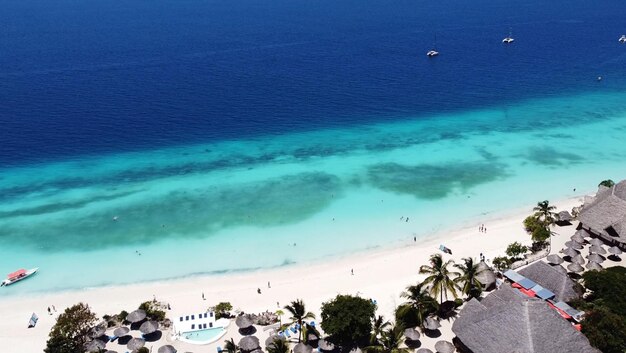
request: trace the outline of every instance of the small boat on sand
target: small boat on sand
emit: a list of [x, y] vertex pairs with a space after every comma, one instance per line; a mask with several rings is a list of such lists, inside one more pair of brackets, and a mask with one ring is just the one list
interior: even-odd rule
[[0, 285], [1, 286], [6, 286], [10, 285], [27, 278], [35, 274], [38, 270], [38, 268], [34, 268], [29, 270], [21, 269], [7, 275], [7, 277]]

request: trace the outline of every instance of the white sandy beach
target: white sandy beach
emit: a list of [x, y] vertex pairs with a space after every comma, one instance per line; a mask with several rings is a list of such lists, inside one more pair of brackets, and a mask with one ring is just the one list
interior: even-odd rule
[[[427, 264], [430, 254], [439, 253], [438, 244], [444, 244], [452, 250], [453, 255], [444, 255], [444, 259], [451, 258], [458, 262], [464, 257], [478, 257], [481, 252], [489, 259], [503, 254], [507, 245], [515, 241], [530, 245], [530, 238], [522, 229], [522, 220], [531, 213], [533, 205], [529, 205], [522, 210], [514, 210], [496, 219], [479, 220], [475, 225], [444, 234], [433, 234], [430, 239], [414, 241], [410, 239], [404, 244], [396, 248], [364, 252], [331, 261], [294, 265], [275, 269], [252, 272], [189, 278], [132, 285], [104, 287], [34, 296], [3, 298], [0, 302], [0, 343], [3, 352], [41, 352], [45, 346], [48, 333], [54, 323], [56, 315], [47, 315], [47, 307], [54, 305], [59, 313], [65, 308], [81, 301], [88, 303], [99, 316], [133, 310], [142, 302], [155, 298], [171, 304], [173, 317], [178, 313], [202, 311], [221, 301], [230, 301], [235, 309], [253, 313], [277, 309], [277, 304], [282, 307], [292, 300], [300, 298], [304, 300], [308, 309], [318, 315], [321, 303], [332, 298], [337, 294], [351, 294], [376, 299], [378, 303], [378, 313], [391, 320], [394, 308], [402, 302], [400, 294], [406, 286], [413, 284], [422, 278], [418, 273], [419, 265]], [[555, 227], [557, 235], [553, 237], [552, 253], [557, 253], [575, 230], [575, 226]], [[208, 346], [194, 346], [175, 343], [180, 351], [203, 352], [214, 352], [217, 345], [223, 346], [223, 340], [237, 335], [232, 328], [226, 336], [217, 343]], [[432, 348], [438, 339], [452, 339], [451, 322], [443, 322], [442, 338], [422, 338], [423, 347]], [[554, 202], [558, 210], [569, 210], [582, 204], [582, 196]], [[34, 311], [40, 318], [36, 328], [27, 329], [28, 320]], [[479, 233], [478, 228], [482, 222], [487, 228], [487, 233]], [[266, 337], [260, 329], [258, 335], [262, 343]], [[257, 294], [257, 288], [262, 289], [262, 294]], [[120, 345], [117, 351], [126, 351]], [[155, 350], [161, 343], [152, 345]], [[202, 301], [202, 292], [206, 299]]]

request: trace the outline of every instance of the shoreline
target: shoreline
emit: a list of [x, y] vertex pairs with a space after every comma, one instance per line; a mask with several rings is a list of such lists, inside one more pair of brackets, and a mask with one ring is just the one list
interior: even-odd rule
[[[56, 315], [46, 315], [46, 307], [54, 305], [60, 314], [64, 308], [79, 302], [86, 302], [98, 316], [118, 313], [122, 310], [131, 311], [142, 302], [156, 298], [171, 304], [172, 310], [167, 313], [170, 318], [178, 313], [204, 310], [222, 301], [230, 301], [234, 309], [249, 312], [259, 312], [281, 308], [290, 301], [301, 298], [305, 301], [308, 310], [318, 314], [321, 303], [340, 293], [358, 295], [374, 299], [378, 302], [378, 313], [390, 319], [394, 308], [401, 303], [400, 293], [409, 285], [419, 280], [418, 269], [420, 265], [426, 264], [430, 255], [439, 252], [438, 245], [443, 244], [452, 249], [453, 255], [444, 255], [444, 259], [452, 258], [458, 263], [462, 257], [478, 257], [481, 252], [488, 260], [503, 254], [507, 245], [516, 240], [528, 245], [531, 239], [522, 228], [522, 221], [531, 211], [534, 204], [523, 209], [503, 210], [501, 214], [485, 220], [476, 226], [460, 225], [453, 230], [437, 232], [415, 243], [412, 239], [389, 248], [377, 248], [356, 252], [346, 256], [334, 256], [330, 259], [305, 261], [290, 265], [244, 272], [197, 276], [133, 284], [109, 286], [0, 298], [0, 310], [5, 318], [0, 324], [0, 339], [6, 343], [4, 347], [20, 347], [20, 351], [37, 351], [44, 347], [47, 336]], [[584, 194], [554, 202], [558, 210], [570, 209], [581, 204]], [[41, 318], [35, 328], [26, 329], [26, 324], [33, 311]], [[488, 229], [488, 233], [478, 233], [478, 225], [483, 222]], [[555, 228], [556, 232], [574, 230], [570, 227]], [[263, 291], [257, 295], [257, 288]]]

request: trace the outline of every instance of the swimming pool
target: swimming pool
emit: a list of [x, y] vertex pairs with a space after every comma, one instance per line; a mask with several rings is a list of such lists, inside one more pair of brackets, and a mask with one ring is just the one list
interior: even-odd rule
[[222, 327], [215, 327], [201, 330], [185, 332], [181, 334], [180, 340], [185, 341], [189, 343], [196, 344], [207, 344], [212, 343], [216, 341], [224, 335], [227, 331]]

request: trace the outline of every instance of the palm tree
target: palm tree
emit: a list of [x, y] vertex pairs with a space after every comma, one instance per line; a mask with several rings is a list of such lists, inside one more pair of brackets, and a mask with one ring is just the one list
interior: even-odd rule
[[300, 344], [302, 336], [303, 320], [315, 318], [314, 314], [310, 312], [306, 312], [304, 302], [300, 299], [296, 300], [291, 302], [291, 304], [284, 307], [292, 316], [290, 318], [291, 322], [287, 325], [289, 325], [297, 323], [300, 327], [298, 337], [298, 341]]
[[239, 352], [239, 348], [235, 343], [233, 338], [229, 339], [231, 340], [225, 340], [224, 343], [224, 351], [228, 353], [237, 353]]
[[535, 215], [548, 227], [555, 223], [555, 217], [554, 219], [556, 207], [552, 205], [550, 205], [548, 200], [543, 200], [545, 201], [538, 202], [536, 207], [533, 208], [533, 211], [535, 211]]
[[283, 311], [279, 309], [277, 310], [276, 310], [275, 314], [278, 316], [279, 320], [279, 326], [282, 326], [282, 315], [284, 315], [284, 311]]
[[426, 285], [422, 283], [415, 284], [417, 285], [408, 286], [404, 292], [400, 295], [407, 300], [396, 309], [396, 321], [402, 322], [405, 327], [409, 327], [422, 326], [425, 319], [428, 315], [437, 311], [439, 306], [435, 298], [430, 296]]
[[468, 257], [469, 258], [463, 258], [464, 264], [455, 264], [454, 267], [460, 270], [460, 275], [453, 280], [460, 288], [463, 293], [468, 296], [468, 299], [472, 297], [478, 297], [482, 289], [482, 284], [476, 277], [479, 272], [478, 269], [478, 264], [475, 264], [472, 258]]
[[372, 332], [370, 340], [370, 345], [375, 345], [378, 339], [381, 335], [384, 329], [390, 325], [390, 322], [385, 320], [383, 316], [380, 315], [375, 318], [374, 319], [372, 325]]
[[440, 301], [442, 304], [444, 295], [447, 299], [448, 290], [456, 298], [458, 297], [456, 290], [456, 285], [451, 277], [460, 275], [456, 272], [450, 272], [447, 267], [454, 263], [451, 259], [444, 263], [441, 254], [433, 254], [430, 258], [430, 266], [426, 265], [422, 265], [419, 270], [419, 274], [428, 274], [429, 276], [424, 279], [423, 284], [431, 284], [430, 293], [435, 297], [440, 296]]
[[379, 340], [373, 345], [366, 347], [365, 350], [368, 353], [408, 353], [412, 351], [407, 348], [401, 348], [403, 340], [403, 327], [400, 325], [394, 325], [389, 328], [383, 331]]
[[266, 349], [268, 353], [288, 353], [290, 352], [290, 348], [288, 343], [284, 340], [277, 338], [276, 338]]

